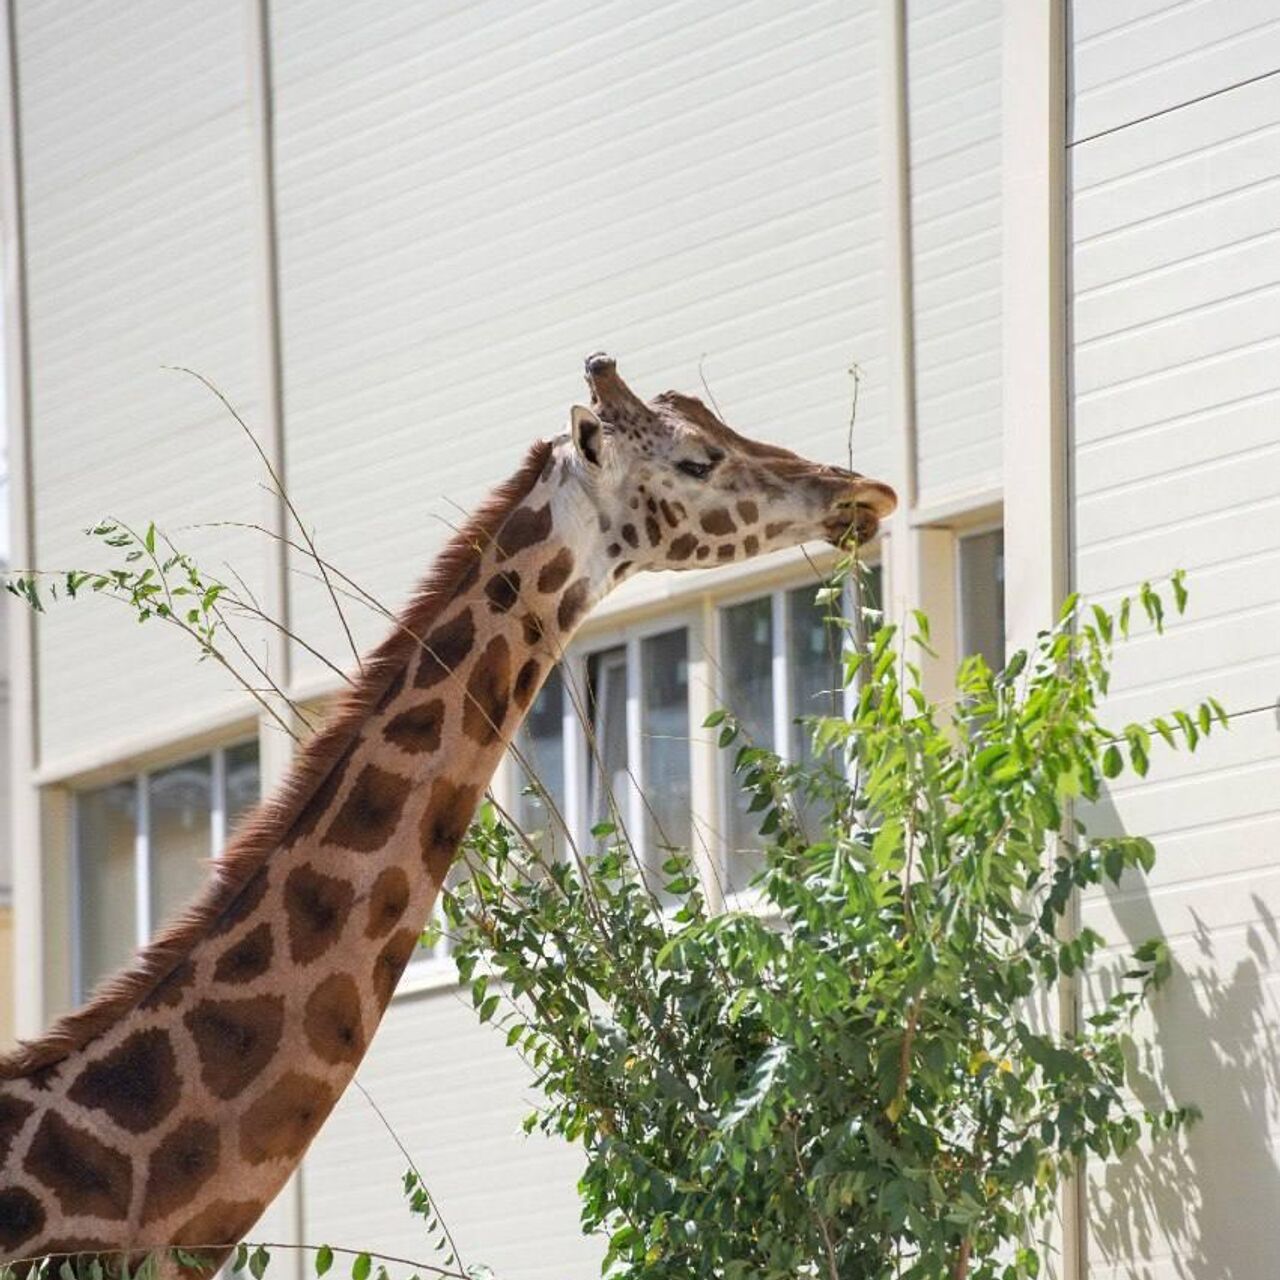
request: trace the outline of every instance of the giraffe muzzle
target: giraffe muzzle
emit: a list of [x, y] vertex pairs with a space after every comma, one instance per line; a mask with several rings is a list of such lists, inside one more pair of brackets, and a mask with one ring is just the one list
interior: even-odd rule
[[880, 522], [897, 508], [897, 496], [893, 489], [886, 484], [857, 477], [855, 481], [836, 502], [831, 513], [824, 522], [824, 534], [834, 546], [846, 546], [851, 540], [863, 545], [874, 537], [879, 529]]

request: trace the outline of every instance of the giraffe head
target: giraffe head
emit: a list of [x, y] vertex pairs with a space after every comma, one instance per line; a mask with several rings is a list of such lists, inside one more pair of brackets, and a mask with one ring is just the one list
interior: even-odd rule
[[810, 540], [824, 539], [838, 545], [854, 540], [866, 542], [897, 503], [890, 486], [835, 466], [811, 462], [785, 449], [747, 439], [732, 430], [697, 398], [666, 391], [646, 405], [625, 385], [611, 357], [596, 353], [585, 362], [592, 407], [575, 406], [571, 412], [573, 467], [595, 507], [609, 556], [618, 563], [617, 577], [634, 569], [686, 569], [733, 562]]

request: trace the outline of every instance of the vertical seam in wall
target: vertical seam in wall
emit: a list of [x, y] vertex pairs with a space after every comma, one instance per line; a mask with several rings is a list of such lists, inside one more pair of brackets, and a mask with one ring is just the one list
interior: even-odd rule
[[[1058, 44], [1050, 71], [1055, 79], [1059, 116], [1055, 121], [1058, 168], [1055, 175], [1056, 243], [1050, 248], [1057, 261], [1049, 266], [1057, 272], [1055, 306], [1059, 331], [1057, 391], [1061, 421], [1056, 440], [1061, 451], [1059, 508], [1053, 553], [1058, 562], [1057, 573], [1067, 594], [1076, 589], [1074, 426], [1073, 367], [1072, 202], [1070, 168], [1070, 153], [1073, 109], [1072, 78], [1072, 7], [1069, 0], [1051, 0], [1059, 8], [1056, 17]], [[1066, 1188], [1068, 1227], [1072, 1232], [1072, 1248], [1066, 1253], [1066, 1280], [1084, 1280], [1087, 1272], [1087, 1164], [1079, 1160]], [[1061, 994], [1062, 1016], [1073, 1032], [1078, 1030], [1081, 1019], [1081, 996], [1078, 978], [1065, 979]], [[1081, 890], [1074, 888], [1066, 925], [1075, 935], [1081, 927]]]
[[884, 603], [893, 611], [900, 604], [904, 611], [917, 604], [917, 581], [913, 571], [916, 536], [910, 519], [917, 502], [915, 368], [911, 247], [909, 142], [907, 104], [906, 0], [880, 0], [883, 74], [881, 156], [886, 247], [885, 298], [887, 346], [888, 417], [897, 448], [894, 480], [900, 503], [889, 534], [890, 553], [889, 582], [893, 595]]
[[[258, 224], [259, 370], [264, 422], [264, 451], [283, 489], [274, 493], [268, 485], [265, 611], [279, 626], [268, 628], [267, 667], [279, 687], [288, 690], [292, 684], [288, 566], [288, 511], [283, 490], [287, 486], [278, 231], [275, 170], [274, 89], [272, 70], [270, 0], [246, 0], [248, 103]], [[286, 769], [290, 742], [259, 716], [259, 738], [273, 748], [259, 753], [265, 766], [263, 783], [274, 787]], [[305, 1162], [298, 1165], [276, 1202], [285, 1201], [294, 1242], [305, 1239], [306, 1220], [304, 1187]], [[303, 1252], [294, 1249], [287, 1269], [296, 1280], [304, 1277]]]
[[[15, 971], [24, 973], [22, 988], [14, 991], [15, 1029], [19, 1036], [36, 1034], [45, 1020], [44, 964], [43, 869], [39, 796], [33, 780], [40, 756], [37, 616], [24, 602], [10, 599], [11, 750], [12, 800], [11, 831], [15, 890], [21, 881], [24, 892], [13, 894]], [[3, 183], [6, 397], [10, 502], [11, 560], [25, 568], [35, 567], [35, 535], [25, 225], [16, 0], [6, 0], [3, 31], [3, 73], [6, 79], [4, 96]]]
[[[282, 485], [287, 485], [284, 416], [283, 363], [275, 168], [274, 97], [269, 0], [247, 0], [249, 100], [259, 225], [260, 380], [265, 426], [264, 449]], [[288, 585], [288, 514], [283, 494], [271, 492], [268, 499], [268, 553], [266, 605], [268, 614], [280, 624], [281, 629], [272, 628], [268, 641], [268, 664], [277, 683], [286, 690], [291, 685], [291, 653], [287, 630], [290, 620]]]

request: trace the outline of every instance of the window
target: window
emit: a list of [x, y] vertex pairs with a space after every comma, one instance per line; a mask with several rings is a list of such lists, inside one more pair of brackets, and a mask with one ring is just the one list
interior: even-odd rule
[[959, 625], [961, 658], [980, 653], [994, 672], [1002, 669], [1005, 662], [1004, 582], [1004, 542], [1002, 529], [996, 529], [962, 536], [959, 540], [958, 557], [958, 575]]
[[[810, 718], [842, 713], [844, 706], [843, 628], [832, 620], [832, 605], [816, 603], [817, 585], [813, 583], [777, 591], [724, 607], [720, 612], [720, 702], [737, 717], [751, 743], [774, 750], [787, 762], [809, 762], [812, 758]], [[732, 771], [732, 758], [726, 754], [720, 758], [726, 851], [725, 886], [727, 892], [743, 890], [760, 866], [762, 814], [746, 812], [749, 802]], [[876, 607], [881, 595], [879, 567], [870, 568], [867, 606]]]
[[551, 671], [530, 708], [516, 741], [520, 792], [514, 802], [513, 812], [520, 829], [550, 857], [561, 856], [565, 835], [563, 824], [566, 820], [565, 714], [567, 704], [562, 669], [558, 666]]
[[126, 963], [136, 947], [144, 943], [196, 894], [206, 876], [205, 861], [219, 852], [240, 817], [257, 803], [260, 791], [258, 745], [253, 740], [102, 787], [81, 791], [74, 800], [75, 849], [78, 938], [77, 976], [81, 995], [102, 977]]
[[622, 825], [641, 855], [653, 888], [669, 849], [688, 849], [692, 838], [688, 628], [667, 624], [663, 630], [631, 632], [619, 643], [597, 648], [553, 671], [534, 702], [518, 736], [514, 809], [523, 830], [552, 856], [563, 856], [568, 839], [583, 849], [591, 845], [590, 828], [605, 822]]

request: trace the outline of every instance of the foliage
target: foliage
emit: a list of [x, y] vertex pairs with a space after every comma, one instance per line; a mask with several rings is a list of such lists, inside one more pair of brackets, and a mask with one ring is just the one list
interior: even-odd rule
[[[1094, 930], [1070, 928], [1075, 892], [1151, 869], [1154, 849], [1144, 837], [1093, 835], [1081, 813], [1124, 768], [1145, 774], [1154, 743], [1190, 749], [1226, 720], [1217, 702], [1113, 733], [1098, 718], [1114, 642], [1127, 635], [1135, 607], [1162, 628], [1163, 598], [1147, 586], [1112, 612], [1068, 600], [1057, 625], [996, 675], [977, 657], [963, 663], [949, 710], [926, 701], [913, 655], [929, 643], [921, 616], [905, 646], [889, 624], [846, 660], [857, 703], [849, 718], [817, 720], [813, 732], [829, 763], [798, 769], [745, 740], [740, 725], [723, 711], [712, 717], [769, 842], [753, 908], [713, 910], [690, 860], [674, 855], [663, 867], [664, 902], [644, 880], [622, 831], [598, 827], [603, 851], [548, 864], [489, 807], [467, 837], [471, 879], [447, 903], [461, 973], [482, 1021], [496, 1021], [533, 1066], [546, 1101], [526, 1123], [582, 1146], [587, 1162], [580, 1184], [583, 1227], [608, 1233], [607, 1272], [633, 1280], [689, 1277], [1003, 1278], [1040, 1275], [1044, 1249], [1035, 1243], [1059, 1184], [1086, 1152], [1107, 1160], [1131, 1146], [1145, 1128], [1164, 1134], [1193, 1119], [1192, 1108], [1140, 1113], [1126, 1095], [1124, 1047], [1133, 1016], [1170, 969], [1163, 943], [1141, 946], [1104, 1005], [1080, 1027], [1054, 1025], [1053, 983], [1090, 971], [1104, 942]], [[827, 813], [816, 840], [805, 836], [792, 803], [801, 795]], [[1179, 610], [1186, 595], [1176, 575], [1172, 590]]]

